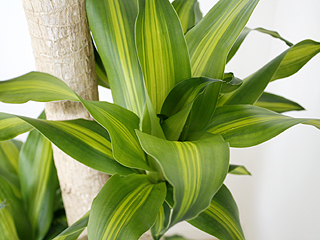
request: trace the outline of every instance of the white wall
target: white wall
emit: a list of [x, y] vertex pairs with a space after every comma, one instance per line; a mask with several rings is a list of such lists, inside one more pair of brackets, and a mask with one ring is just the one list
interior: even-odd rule
[[[320, 131], [310, 126], [301, 125], [292, 128], [269, 142], [247, 149], [232, 149], [231, 156], [231, 162], [235, 164], [243, 164], [251, 171], [253, 176], [228, 176], [226, 183], [234, 195], [239, 207], [244, 231], [248, 240], [296, 240], [300, 239], [315, 240], [319, 239], [320, 231], [320, 173]], [[282, 36], [295, 43], [303, 39], [309, 38], [320, 41], [320, 0], [261, 0], [247, 26], [252, 27], [263, 27], [279, 31]], [[21, 4], [21, 0], [0, 0], [0, 80], [6, 79], [18, 76], [35, 69], [27, 26]], [[296, 101], [305, 107], [308, 111], [288, 113], [291, 117], [320, 118], [320, 56], [317, 56], [297, 74], [289, 79], [280, 80], [272, 83], [268, 90]], [[244, 43], [242, 48], [226, 69], [232, 71], [239, 77], [245, 77], [287, 48], [283, 43], [268, 36], [253, 31]], [[36, 117], [42, 110], [44, 104], [38, 103], [29, 103], [21, 105], [4, 104], [0, 102], [0, 111]], [[204, 13], [217, 1], [200, 0], [201, 7]], [[189, 233], [184, 224], [177, 227], [182, 229], [182, 233]], [[189, 234], [190, 238], [202, 237], [197, 232]]]

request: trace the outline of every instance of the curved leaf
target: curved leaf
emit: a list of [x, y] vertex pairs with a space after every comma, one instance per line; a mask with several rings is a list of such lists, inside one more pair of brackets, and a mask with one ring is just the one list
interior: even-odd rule
[[63, 121], [52, 121], [35, 119], [19, 116], [14, 116], [21, 119], [34, 127], [59, 148], [67, 154], [78, 161], [94, 169], [110, 174], [118, 173], [122, 175], [126, 175], [132, 173], [133, 171], [121, 165], [113, 159], [110, 140], [108, 132], [96, 122], [82, 119]]
[[305, 110], [302, 106], [297, 103], [280, 96], [273, 94], [265, 92], [263, 92], [263, 93], [255, 104], [257, 106], [261, 107], [280, 113], [290, 111], [294, 111]]
[[241, 175], [251, 175], [251, 174], [244, 166], [234, 165], [229, 165], [229, 172], [230, 174]]
[[4, 113], [0, 113], [0, 141], [11, 139], [23, 133], [30, 131], [33, 127], [26, 123], [24, 121], [9, 114]]
[[150, 181], [146, 175], [139, 175], [133, 174], [122, 178], [118, 175], [115, 175], [110, 178], [93, 201], [88, 226], [88, 233], [89, 239], [112, 240], [138, 240], [139, 237], [153, 225], [155, 221], [160, 208], [165, 199], [166, 191], [166, 186], [164, 182], [155, 184], [150, 182]]
[[224, 184], [215, 195], [211, 202], [210, 207], [203, 212], [196, 218], [188, 222], [197, 228], [203, 231], [220, 239], [227, 240], [245, 240], [244, 235], [240, 223], [239, 216], [239, 212], [236, 204], [231, 194]]
[[79, 236], [87, 226], [89, 218], [90, 211], [89, 211], [82, 217], [72, 225], [66, 229], [53, 239], [54, 240], [74, 240], [78, 239]]
[[[170, 226], [184, 220], [194, 218], [202, 211], [208, 207], [213, 196], [221, 186], [224, 179], [228, 171], [229, 165], [229, 148], [227, 143], [218, 135], [209, 135], [211, 137], [195, 141], [185, 142], [169, 141], [157, 138], [139, 131], [136, 131], [142, 146], [145, 151], [157, 160], [162, 167], [166, 178], [174, 188], [174, 203], [172, 216]], [[174, 164], [175, 168], [171, 168]]]
[[170, 222], [171, 209], [169, 205], [165, 202], [164, 202], [160, 209], [155, 223], [152, 227], [151, 229], [151, 233], [153, 237], [154, 240], [160, 240], [168, 226]]
[[172, 2], [172, 4], [176, 11], [179, 17], [183, 30], [184, 34], [185, 33], [190, 29], [196, 25], [202, 18], [202, 14], [199, 7], [199, 2], [196, 0], [176, 0]]
[[157, 114], [160, 113], [162, 105], [166, 97], [171, 90], [178, 82], [191, 77], [190, 62], [186, 43], [178, 17], [172, 6], [168, 0], [139, 0], [139, 13], [136, 24], [136, 38], [137, 50], [146, 86], [149, 96]]
[[256, 72], [250, 76], [245, 79], [241, 87], [235, 91], [231, 93], [225, 94], [219, 101], [219, 105], [254, 104], [259, 98], [270, 81], [272, 81], [281, 78], [287, 77], [295, 73], [315, 55], [320, 52], [320, 43], [309, 40], [304, 41], [300, 42], [282, 53]]
[[20, 146], [16, 144], [15, 145], [15, 140], [9, 140], [5, 141], [0, 141], [0, 168], [8, 171], [15, 174], [18, 174], [18, 166], [19, 158]]
[[140, 119], [132, 112], [115, 104], [104, 102], [88, 101], [82, 100], [83, 104], [96, 121], [100, 123], [104, 127], [108, 130], [111, 138], [113, 154], [115, 159], [126, 167], [141, 169], [150, 171], [154, 171], [147, 163], [146, 157], [135, 134], [134, 130], [139, 128]]
[[198, 77], [200, 78], [193, 78], [187, 79], [177, 84], [171, 91], [168, 95], [162, 107], [161, 114], [166, 117], [170, 117], [179, 112], [190, 104], [198, 95], [198, 94], [202, 92], [208, 84], [215, 82], [221, 82], [221, 80], [209, 79], [211, 78]]
[[313, 125], [319, 128], [320, 127], [319, 123], [310, 121], [310, 119], [297, 119], [282, 115], [260, 107], [249, 105], [232, 105], [228, 106], [223, 106], [217, 108], [213, 119], [206, 129], [206, 131], [215, 134], [220, 134], [229, 143], [231, 147], [248, 147], [260, 144], [276, 136], [287, 129], [299, 123], [305, 123]]
[[0, 81], [0, 101], [7, 103], [24, 103], [31, 100], [41, 102], [46, 102], [60, 100], [66, 100], [79, 101], [76, 94], [61, 80], [51, 75], [45, 73], [37, 72], [31, 72], [24, 75], [10, 80], [4, 81]]
[[255, 30], [259, 32], [267, 34], [273, 37], [281, 40], [286, 43], [290, 48], [293, 44], [289, 41], [280, 36], [280, 35], [278, 32], [270, 30], [263, 28], [260, 27], [260, 28], [251, 29], [247, 27], [245, 27], [233, 45], [228, 54], [227, 59], [227, 63], [229, 62], [238, 50], [244, 40], [250, 32]]
[[192, 69], [192, 76], [196, 77], [203, 76], [218, 79], [222, 79], [223, 77], [227, 56], [229, 51], [244, 27], [259, 0], [220, 0], [207, 14], [199, 23], [186, 34], [186, 38], [189, 49]]
[[93, 0], [86, 0], [86, 6], [88, 19], [91, 31], [99, 53], [106, 70], [113, 97], [115, 103], [134, 112], [139, 116], [142, 116], [143, 109], [145, 102], [145, 88], [143, 78], [136, 51], [134, 33], [135, 23], [138, 13], [137, 0], [103, 0], [99, 1]]
[[19, 175], [22, 197], [32, 228], [32, 239], [43, 239], [51, 224], [53, 218], [55, 194], [59, 186], [56, 170], [54, 166], [53, 160], [51, 143], [35, 130], [30, 132], [30, 133], [20, 152], [19, 165]]

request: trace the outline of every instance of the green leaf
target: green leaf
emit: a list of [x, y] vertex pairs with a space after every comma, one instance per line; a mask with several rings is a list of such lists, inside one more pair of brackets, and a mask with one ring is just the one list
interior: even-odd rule
[[89, 218], [90, 211], [89, 211], [82, 217], [72, 225], [66, 229], [53, 239], [54, 240], [74, 240], [78, 239], [79, 236], [87, 226]]
[[43, 239], [51, 224], [53, 218], [55, 193], [59, 187], [56, 171], [53, 160], [51, 143], [35, 130], [30, 132], [30, 133], [20, 152], [19, 167], [19, 175], [22, 197], [27, 214], [32, 227], [32, 239]]
[[276, 136], [287, 129], [299, 123], [307, 123], [315, 126], [319, 128], [320, 126], [316, 120], [310, 121], [310, 119], [297, 119], [282, 115], [260, 107], [249, 105], [233, 105], [229, 106], [223, 106], [217, 108], [213, 119], [206, 129], [206, 131], [215, 134], [220, 134], [229, 143], [231, 147], [248, 147], [260, 144]]
[[5, 141], [0, 141], [0, 168], [3, 169], [7, 170], [9, 172], [16, 174], [18, 173], [18, 165], [20, 148], [19, 145], [15, 144], [16, 141], [14, 140], [9, 140]]
[[[16, 232], [18, 235], [19, 239], [24, 240], [28, 240], [32, 239], [30, 230], [31, 228], [27, 215], [24, 209], [23, 203], [20, 197], [16, 195], [12, 188], [12, 185], [10, 184], [0, 175], [0, 201], [4, 207], [0, 209], [0, 228], [4, 229], [4, 233], [0, 233], [0, 234], [7, 235], [13, 233], [12, 237], [15, 238], [15, 233], [13, 225], [11, 219], [12, 219], [16, 228]], [[11, 239], [10, 237], [5, 239]], [[1, 223], [6, 222], [8, 223]], [[7, 215], [12, 215], [10, 216]]]
[[33, 127], [26, 123], [24, 121], [9, 114], [4, 113], [0, 113], [0, 141], [11, 139], [23, 133], [30, 131]]
[[287, 77], [295, 73], [315, 55], [320, 52], [320, 43], [309, 40], [305, 40], [293, 46], [287, 50], [282, 53], [256, 72], [250, 76], [245, 79], [241, 87], [232, 93], [226, 94], [219, 100], [219, 105], [254, 104], [259, 98], [270, 81], [272, 81], [281, 78]]
[[178, 235], [175, 235], [173, 236], [166, 237], [163, 239], [168, 240], [191, 240]]
[[121, 165], [113, 159], [110, 140], [108, 132], [96, 122], [82, 119], [63, 121], [51, 121], [34, 119], [20, 116], [16, 116], [34, 127], [59, 148], [67, 154], [78, 161], [94, 169], [110, 174], [118, 173], [122, 175], [126, 175], [132, 173], [133, 171]]
[[285, 78], [292, 75], [298, 71], [312, 58], [320, 52], [320, 42], [316, 42], [311, 40], [305, 40], [303, 41], [298, 43], [291, 48], [282, 61], [279, 67], [279, 68], [273, 76], [271, 80], [272, 81], [283, 78]]
[[137, 0], [103, 0], [99, 1], [93, 0], [86, 0], [86, 6], [88, 19], [91, 31], [99, 53], [106, 71], [112, 92], [114, 103], [119, 105], [132, 111], [139, 116], [142, 116], [143, 110], [145, 103], [145, 89], [143, 77], [136, 52], [134, 30], [135, 32], [135, 23], [138, 13]]
[[96, 73], [97, 77], [98, 84], [106, 88], [110, 88], [110, 86], [108, 78], [104, 67], [100, 56], [95, 47], [94, 48], [95, 66]]
[[156, 0], [139, 0], [139, 13], [136, 24], [136, 38], [137, 50], [146, 86], [149, 96], [157, 114], [160, 113], [162, 105], [166, 97], [171, 90], [178, 82], [191, 77], [190, 62], [186, 42], [183, 33], [182, 28], [177, 15], [169, 1], [167, 0], [160, 1]]
[[234, 165], [229, 165], [229, 172], [230, 174], [241, 175], [251, 175], [251, 174], [244, 166]]
[[135, 129], [139, 129], [139, 123], [140, 121], [137, 115], [130, 111], [115, 104], [110, 103], [106, 102], [86, 101], [82, 101], [84, 105], [89, 112], [93, 117], [99, 123], [106, 129], [107, 129], [110, 135], [112, 144], [112, 148], [114, 157], [118, 162], [127, 167], [141, 169], [150, 171], [154, 171], [147, 163], [146, 157], [140, 145], [135, 133]]
[[287, 99], [283, 97], [273, 94], [265, 92], [264, 92], [255, 104], [257, 106], [261, 107], [280, 113], [290, 111], [294, 111], [305, 110], [302, 106], [295, 102]]
[[[20, 240], [18, 236], [16, 228], [14, 222], [13, 218], [6, 204], [6, 201], [3, 201], [0, 205], [0, 239]], [[1, 202], [2, 200], [3, 199], [0, 199]]]
[[151, 229], [151, 233], [153, 237], [154, 240], [160, 240], [168, 226], [170, 222], [171, 209], [169, 205], [168, 205], [165, 201], [161, 207], [154, 225], [153, 225]]
[[225, 73], [224, 75], [223, 82], [221, 90], [221, 93], [226, 93], [234, 91], [240, 87], [242, 85], [243, 81], [240, 79], [236, 77], [235, 77], [233, 73]]
[[157, 137], [165, 139], [165, 136], [160, 124], [160, 121], [155, 112], [154, 108], [148, 95], [146, 97], [146, 107], [145, 105], [143, 116], [141, 120], [141, 130], [144, 132]]
[[157, 138], [139, 131], [136, 131], [143, 148], [148, 154], [156, 159], [162, 167], [165, 176], [168, 181], [174, 188], [174, 203], [172, 217], [170, 226], [184, 220], [194, 218], [202, 211], [208, 207], [213, 196], [221, 186], [229, 168], [229, 148], [227, 143], [218, 135], [210, 135], [210, 138], [187, 142], [169, 141]]
[[279, 39], [283, 41], [290, 47], [293, 45], [291, 42], [281, 37], [279, 33], [275, 31], [264, 29], [266, 28], [259, 28], [251, 29], [247, 27], [245, 27], [235, 42], [227, 56], [227, 63], [229, 62], [238, 50], [242, 43], [250, 32], [255, 30], [259, 32], [267, 34], [275, 38]]
[[190, 29], [196, 25], [202, 18], [202, 14], [199, 7], [199, 2], [196, 0], [176, 0], [172, 2], [172, 4], [176, 11], [179, 17], [183, 30], [184, 34], [185, 33]]
[[161, 125], [166, 136], [166, 139], [172, 141], [179, 140], [179, 138], [181, 134], [193, 105], [193, 103], [190, 103], [190, 104], [179, 112], [165, 120]]
[[9, 80], [0, 82], [0, 101], [7, 103], [24, 103], [31, 100], [41, 102], [46, 102], [60, 100], [66, 100], [79, 101], [76, 94], [62, 81], [54, 76], [45, 73], [37, 72], [31, 72], [25, 75]]
[[222, 79], [223, 77], [227, 56], [229, 51], [244, 27], [259, 0], [220, 0], [207, 14], [199, 23], [186, 34], [186, 38], [189, 49], [192, 69], [192, 76], [196, 77], [203, 76], [218, 79]]
[[217, 82], [221, 82], [221, 80], [217, 80], [208, 78], [198, 77], [200, 78], [193, 78], [187, 79], [177, 84], [171, 91], [168, 95], [162, 107], [161, 114], [166, 117], [170, 117], [181, 111], [183, 109], [187, 107], [190, 103], [194, 101], [197, 96], [204, 90], [206, 86], [212, 83]]
[[88, 233], [89, 239], [97, 239], [104, 240], [108, 239], [113, 240], [137, 240], [146, 231], [151, 228], [155, 221], [160, 208], [164, 201], [166, 193], [166, 186], [164, 182], [155, 184], [151, 183], [146, 175], [139, 175], [133, 174], [122, 178], [118, 175], [115, 175], [110, 178], [94, 200], [92, 204], [91, 212], [88, 225]]
[[215, 195], [212, 200], [209, 208], [207, 209], [196, 218], [188, 222], [200, 230], [201, 230], [220, 239], [227, 240], [245, 240], [244, 235], [240, 223], [239, 216], [239, 212], [236, 204], [231, 194], [227, 188], [223, 185], [220, 189]]

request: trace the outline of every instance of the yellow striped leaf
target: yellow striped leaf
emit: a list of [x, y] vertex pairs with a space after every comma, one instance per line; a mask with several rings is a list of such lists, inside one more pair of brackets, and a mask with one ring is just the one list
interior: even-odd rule
[[136, 25], [136, 41], [138, 54], [145, 81], [146, 87], [153, 105], [157, 114], [160, 113], [162, 105], [166, 97], [171, 90], [178, 82], [191, 77], [190, 63], [187, 46], [185, 40], [180, 22], [176, 13], [168, 0], [139, 0], [139, 13]]
[[259, 0], [220, 0], [197, 25], [186, 34], [186, 38], [189, 49], [192, 69], [192, 76], [196, 77], [203, 76], [222, 80], [227, 57], [229, 51], [244, 27]]
[[196, 218], [188, 222], [199, 229], [203, 231], [220, 239], [227, 240], [243, 240], [245, 239], [240, 223], [239, 216], [239, 212], [236, 204], [231, 194], [224, 184], [215, 195], [212, 200], [209, 208], [207, 209]]
[[139, 131], [136, 131], [143, 148], [148, 154], [156, 159], [162, 167], [165, 176], [168, 181], [174, 188], [174, 203], [170, 227], [181, 221], [191, 219], [195, 217], [202, 211], [208, 207], [213, 196], [221, 186], [228, 171], [229, 165], [229, 149], [228, 145], [221, 136], [208, 134], [210, 136], [200, 140], [183, 142], [163, 140]]
[[74, 240], [78, 239], [79, 236], [87, 226], [89, 218], [90, 212], [91, 211], [89, 211], [82, 217], [77, 221], [54, 238], [53, 240]]
[[29, 135], [21, 150], [19, 162], [19, 175], [22, 197], [24, 205], [27, 210], [28, 217], [31, 224], [32, 239], [43, 239], [47, 232], [52, 222], [54, 210], [54, 202], [55, 194], [59, 186], [56, 170], [54, 166], [53, 160], [51, 143], [35, 130], [32, 130]]
[[199, 7], [199, 2], [196, 0], [176, 0], [172, 2], [172, 4], [176, 11], [179, 17], [181, 24], [183, 28], [183, 32], [185, 33], [190, 29], [196, 25], [202, 18], [202, 14]]
[[231, 93], [225, 94], [219, 101], [219, 105], [254, 104], [259, 98], [270, 81], [273, 81], [278, 79], [287, 77], [295, 73], [299, 70], [313, 57], [320, 52], [320, 42], [316, 42], [311, 40], [305, 40], [294, 45], [282, 53], [256, 72], [244, 79], [243, 83], [240, 88], [235, 91]]
[[0, 113], [0, 141], [11, 139], [23, 133], [30, 131], [32, 128], [32, 126], [31, 126], [20, 119], [5, 113]]
[[140, 175], [132, 174], [122, 178], [118, 174], [110, 178], [94, 200], [92, 206], [88, 226], [88, 233], [89, 239], [110, 240], [136, 240], [154, 224], [160, 208], [164, 201], [166, 193], [166, 185], [164, 182], [155, 184], [151, 182], [146, 175]]
[[52, 121], [35, 119], [19, 116], [15, 116], [20, 119], [21, 119], [34, 127], [59, 148], [67, 154], [78, 161], [94, 169], [110, 174], [118, 173], [121, 175], [126, 175], [131, 173], [134, 171], [123, 166], [113, 159], [110, 140], [108, 132], [96, 122], [82, 119], [65, 121]]
[[251, 175], [251, 173], [243, 166], [238, 165], [234, 165], [230, 164], [229, 167], [229, 172], [230, 174], [241, 175]]
[[66, 100], [79, 101], [76, 94], [62, 81], [54, 76], [45, 73], [35, 72], [31, 72], [24, 75], [10, 80], [4, 81], [0, 81], [0, 101], [7, 103], [24, 103], [31, 100], [41, 102], [46, 102], [60, 100]]
[[87, 12], [90, 28], [92, 32], [94, 40], [103, 63], [107, 74], [109, 83], [111, 88], [114, 102], [119, 105], [132, 111], [139, 116], [142, 116], [143, 109], [145, 102], [145, 88], [142, 74], [136, 51], [134, 33], [135, 25], [135, 21], [138, 14], [137, 0], [87, 0], [86, 3]]
[[164, 234], [170, 222], [171, 209], [169, 205], [165, 202], [164, 202], [160, 209], [155, 223], [152, 227], [151, 229], [151, 233], [154, 239], [155, 240], [160, 240], [161, 238]]
[[20, 240], [18, 236], [17, 232], [12, 215], [11, 215], [9, 210], [7, 207], [6, 200], [3, 200], [1, 197], [0, 199], [0, 239]]
[[18, 167], [19, 155], [21, 146], [21, 142], [14, 140], [8, 140], [6, 141], [0, 141], [0, 168], [8, 171], [15, 174], [18, 174]]
[[[0, 228], [5, 228], [4, 233], [0, 233], [5, 235], [11, 233], [12, 233], [14, 239], [15, 234], [14, 228], [12, 224], [11, 219], [13, 220], [16, 230], [17, 236], [18, 234], [19, 239], [24, 240], [28, 240], [32, 239], [31, 230], [30, 232], [31, 226], [26, 213], [24, 207], [21, 197], [16, 195], [12, 188], [12, 185], [5, 179], [0, 174], [0, 202], [2, 206], [0, 210]], [[12, 215], [6, 219], [2, 219], [8, 215]], [[11, 239], [10, 237], [3, 239]]]
[[220, 134], [229, 143], [231, 147], [248, 147], [260, 144], [276, 136], [287, 129], [299, 123], [304, 123], [312, 125], [320, 129], [319, 120], [303, 119], [297, 119], [279, 114], [266, 109], [250, 105], [233, 105], [231, 106], [226, 106], [218, 107], [211, 122], [205, 130], [206, 131], [215, 134]]
[[134, 131], [135, 129], [139, 129], [139, 125], [140, 121], [137, 115], [130, 111], [117, 105], [106, 102], [86, 101], [82, 101], [86, 108], [95, 119], [99, 123], [108, 130], [111, 138], [113, 154], [115, 159], [120, 163], [127, 167], [141, 169], [150, 171], [154, 171], [148, 164], [145, 154], [141, 147], [137, 138]]
[[256, 103], [254, 105], [261, 107], [280, 113], [290, 111], [294, 111], [305, 110], [302, 106], [295, 102], [287, 99], [283, 97], [273, 94], [266, 92], [264, 92], [260, 97]]

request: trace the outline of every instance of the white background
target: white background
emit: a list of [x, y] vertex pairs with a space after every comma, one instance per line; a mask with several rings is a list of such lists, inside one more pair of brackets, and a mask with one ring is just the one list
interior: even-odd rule
[[[300, 125], [292, 128], [269, 142], [247, 149], [232, 149], [231, 156], [231, 162], [235, 164], [244, 165], [250, 170], [253, 176], [228, 176], [226, 182], [238, 204], [243, 227], [247, 240], [318, 240], [320, 235], [320, 131], [310, 126]], [[295, 43], [305, 39], [313, 39], [320, 42], [320, 0], [261, 0], [248, 24], [250, 28], [263, 27], [278, 31], [285, 38]], [[35, 69], [28, 29], [22, 7], [21, 0], [0, 0], [0, 80], [12, 78], [26, 73]], [[281, 95], [296, 101], [308, 110], [301, 112], [290, 112], [290, 116], [310, 118], [320, 118], [320, 56], [316, 56], [298, 73], [292, 77], [274, 82], [268, 87], [268, 91]], [[227, 67], [227, 71], [232, 71], [239, 77], [244, 78], [286, 49], [286, 45], [282, 42], [257, 32], [252, 32], [245, 41], [240, 51]], [[0, 103], [0, 111], [35, 117], [42, 111], [43, 103], [31, 103], [16, 105]], [[209, 239], [206, 235], [194, 231], [182, 224], [174, 228], [182, 231], [187, 237], [195, 239]], [[200, 0], [200, 5], [203, 12], [207, 12], [217, 1]], [[105, 91], [101, 99], [106, 99]]]

